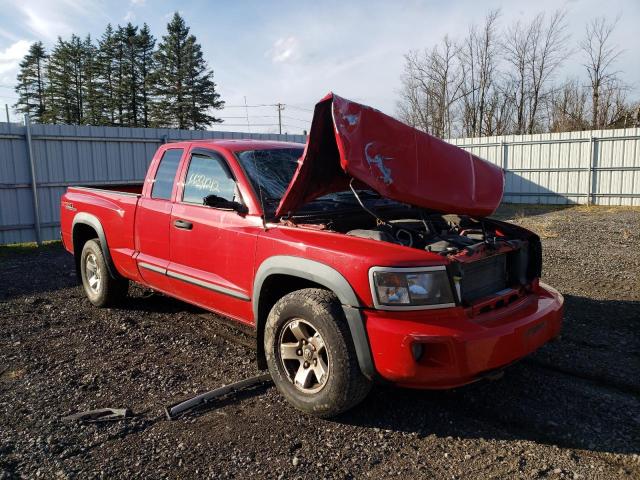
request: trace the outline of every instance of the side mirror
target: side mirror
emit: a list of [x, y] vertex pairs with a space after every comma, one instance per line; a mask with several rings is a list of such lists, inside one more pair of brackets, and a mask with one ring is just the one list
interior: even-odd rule
[[245, 215], [248, 213], [248, 208], [244, 205], [238, 202], [232, 201], [227, 200], [214, 194], [206, 196], [203, 200], [203, 204], [210, 207], [228, 210], [232, 210], [237, 212], [238, 214]]

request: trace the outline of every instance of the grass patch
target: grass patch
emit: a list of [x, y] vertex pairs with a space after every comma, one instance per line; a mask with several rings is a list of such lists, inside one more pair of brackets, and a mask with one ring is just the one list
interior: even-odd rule
[[35, 253], [54, 250], [61, 247], [61, 241], [57, 240], [52, 240], [43, 242], [42, 246], [38, 247], [37, 243], [33, 242], [21, 243], [4, 245], [0, 245], [0, 258], [16, 255], [32, 254]]

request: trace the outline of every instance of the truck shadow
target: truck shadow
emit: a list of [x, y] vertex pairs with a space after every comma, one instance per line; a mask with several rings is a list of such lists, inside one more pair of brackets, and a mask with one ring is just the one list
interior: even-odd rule
[[[375, 387], [363, 404], [337, 418], [339, 423], [413, 433], [419, 437], [436, 436], [480, 439], [529, 440], [557, 446], [615, 453], [638, 453], [640, 449], [637, 433], [640, 429], [640, 383], [637, 373], [640, 369], [640, 338], [636, 333], [640, 301], [597, 301], [584, 297], [566, 296], [567, 316], [562, 339], [552, 343], [507, 370], [504, 378], [494, 382], [484, 381], [450, 391], [428, 391]], [[627, 342], [621, 343], [620, 338], [625, 336]]]

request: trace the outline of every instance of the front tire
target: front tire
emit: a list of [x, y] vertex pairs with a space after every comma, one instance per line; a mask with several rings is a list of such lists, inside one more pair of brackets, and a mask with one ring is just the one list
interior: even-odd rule
[[331, 291], [310, 288], [292, 292], [280, 299], [273, 307], [266, 322], [264, 340], [265, 353], [270, 373], [278, 390], [296, 408], [306, 413], [321, 417], [332, 417], [351, 408], [362, 401], [370, 391], [371, 383], [360, 371], [352, 340], [340, 302]]
[[126, 296], [128, 289], [128, 280], [121, 278], [113, 278], [109, 272], [100, 243], [96, 240], [89, 240], [84, 244], [81, 255], [80, 262], [80, 269], [82, 282], [85, 293], [90, 302], [97, 307], [105, 307], [114, 305], [118, 303]]

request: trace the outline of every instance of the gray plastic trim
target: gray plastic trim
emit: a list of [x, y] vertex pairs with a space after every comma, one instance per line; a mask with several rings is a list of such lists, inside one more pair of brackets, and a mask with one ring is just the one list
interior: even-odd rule
[[248, 296], [242, 293], [235, 290], [220, 286], [186, 275], [168, 270], [166, 272], [166, 276], [173, 278], [220, 293], [240, 299], [247, 301], [251, 299]]
[[160, 267], [144, 262], [138, 262], [138, 266], [145, 269], [158, 273], [165, 275], [167, 274], [167, 269], [162, 267]]
[[[74, 237], [73, 233], [77, 224], [84, 224], [93, 228], [97, 233], [108, 269], [112, 277], [117, 278], [121, 276], [116, 269], [109, 250], [105, 234], [102, 226], [98, 218], [95, 216], [85, 212], [80, 212], [75, 215], [72, 224], [72, 242]], [[82, 252], [74, 252], [74, 255], [78, 255]]]
[[263, 283], [270, 275], [282, 274], [306, 279], [324, 286], [334, 292], [340, 301], [351, 333], [359, 365], [362, 372], [367, 378], [371, 379], [376, 375], [363, 318], [360, 311], [361, 305], [350, 284], [340, 273], [330, 266], [304, 258], [284, 255], [270, 257], [261, 264], [255, 276], [252, 301], [254, 317], [257, 322], [260, 293]]

